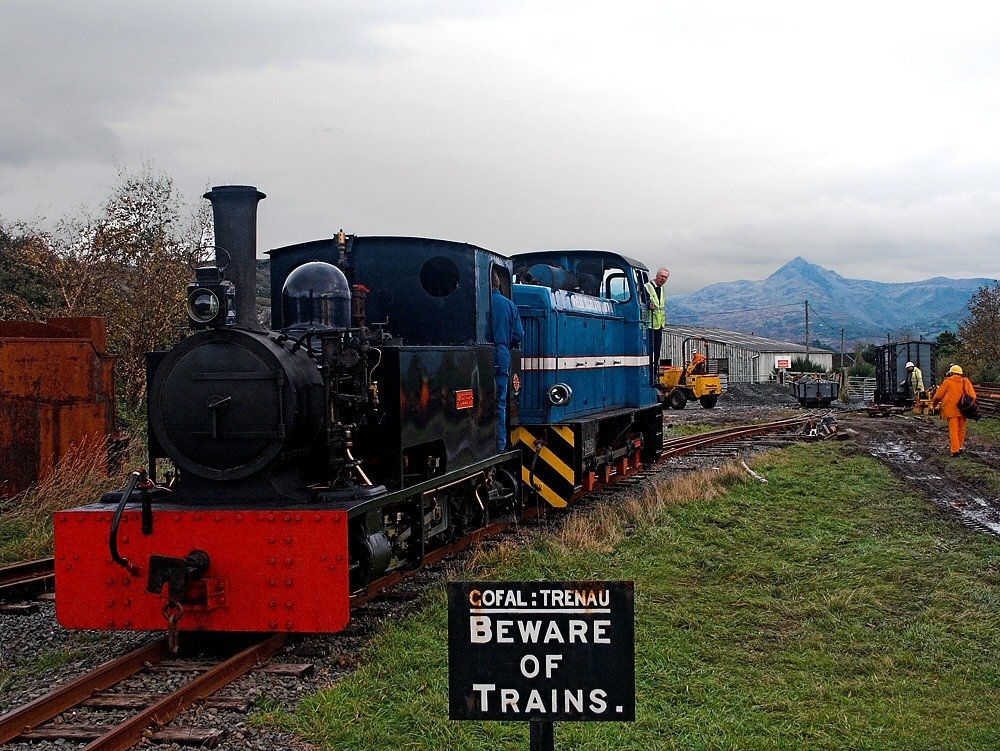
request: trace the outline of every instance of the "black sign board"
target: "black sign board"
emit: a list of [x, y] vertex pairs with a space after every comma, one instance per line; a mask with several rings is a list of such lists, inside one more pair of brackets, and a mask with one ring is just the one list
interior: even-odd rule
[[453, 582], [448, 584], [450, 716], [451, 720], [632, 721], [635, 715], [634, 660], [634, 595], [632, 582]]

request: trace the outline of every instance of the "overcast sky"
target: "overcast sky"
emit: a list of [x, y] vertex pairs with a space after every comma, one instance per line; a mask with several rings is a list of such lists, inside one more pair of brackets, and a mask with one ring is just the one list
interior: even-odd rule
[[466, 241], [506, 253], [550, 247], [609, 247], [671, 270], [671, 294], [690, 292], [712, 282], [763, 278], [796, 255], [853, 278], [906, 282], [935, 276], [997, 278], [1000, 268], [1000, 3], [632, 2], [338, 2], [187, 1], [151, 2], [0, 0], [0, 218], [51, 221], [100, 204], [116, 181], [117, 168], [139, 169], [145, 161], [168, 174], [191, 204], [209, 184], [253, 184], [268, 195], [259, 210], [259, 250], [346, 232], [427, 236]]

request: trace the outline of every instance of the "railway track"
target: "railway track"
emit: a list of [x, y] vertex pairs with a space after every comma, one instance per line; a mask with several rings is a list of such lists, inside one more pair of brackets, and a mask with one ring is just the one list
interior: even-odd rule
[[[0, 745], [9, 742], [57, 741], [87, 744], [83, 751], [118, 751], [132, 747], [144, 739], [213, 747], [222, 741], [224, 730], [199, 727], [164, 727], [197, 702], [231, 702], [237, 700], [212, 695], [276, 654], [287, 643], [285, 634], [257, 635], [244, 649], [214, 664], [197, 663], [185, 668], [183, 661], [173, 661], [168, 639], [163, 637], [100, 666], [20, 708], [0, 717]], [[640, 482], [662, 467], [662, 460], [722, 449], [738, 454], [762, 436], [797, 430], [815, 415], [808, 415], [774, 422], [718, 430], [666, 440], [659, 462], [647, 468], [631, 468], [614, 475], [596, 490], [610, 493], [617, 481]], [[175, 672], [197, 672], [173, 691], [160, 695], [138, 694], [127, 691], [128, 681], [144, 672], [155, 672], [168, 666]], [[452, 544], [430, 552], [423, 558], [423, 567], [431, 566], [481, 540], [508, 531], [510, 524], [492, 524]], [[389, 593], [395, 586], [414, 575], [418, 571], [392, 572], [351, 597], [353, 611]], [[70, 718], [60, 722], [59, 716], [74, 710], [91, 716], [100, 710], [129, 710], [131, 715], [108, 722], [97, 719], [82, 724]], [[37, 577], [51, 575], [52, 561], [48, 559], [18, 566], [25, 577], [33, 570]], [[182, 635], [185, 645], [197, 635]], [[17, 578], [11, 570], [10, 580]]]
[[801, 427], [810, 420], [816, 419], [816, 415], [806, 415], [773, 422], [723, 429], [675, 438], [664, 442], [661, 460], [692, 453], [709, 447], [724, 444], [741, 443], [765, 434], [788, 431]]
[[[197, 702], [205, 701], [211, 707], [213, 694], [275, 655], [287, 641], [286, 634], [264, 634], [258, 636], [243, 650], [213, 665], [189, 663], [198, 674], [170, 693], [158, 696], [105, 690], [117, 686], [144, 672], [157, 672], [159, 667], [168, 667], [175, 672], [187, 672], [185, 661], [173, 661], [168, 638], [163, 637], [120, 657], [103, 664], [79, 678], [62, 685], [24, 706], [0, 717], [0, 743], [41, 741], [86, 742], [85, 751], [119, 751], [132, 747], [147, 737], [156, 742], [216, 747], [223, 737], [222, 730], [184, 727], [162, 728]], [[508, 525], [492, 525], [479, 530], [455, 543], [432, 551], [424, 559], [424, 566], [433, 565], [483, 539], [504, 532]], [[381, 597], [398, 584], [417, 572], [393, 572], [352, 596], [352, 609], [359, 608]], [[98, 709], [135, 711], [127, 719], [113, 723], [89, 722], [84, 724], [52, 721], [64, 713], [81, 709], [91, 712]], [[229, 707], [231, 700], [215, 698], [216, 703]], [[189, 634], [185, 639], [198, 638]]]
[[[574, 501], [592, 493], [603, 494], [614, 491], [615, 486], [624, 483], [632, 484], [654, 476], [664, 469], [664, 462], [682, 457], [688, 460], [683, 467], [684, 470], [700, 468], [710, 456], [713, 461], [735, 457], [753, 447], [760, 447], [763, 436], [800, 430], [807, 423], [830, 413], [825, 411], [808, 413], [791, 418], [771, 422], [720, 429], [666, 440], [656, 463], [646, 466], [620, 462], [615, 471], [604, 477], [599, 476], [592, 485], [582, 488], [574, 497]], [[771, 445], [785, 445], [792, 440], [798, 441], [803, 437], [798, 434], [792, 438], [786, 438]], [[534, 514], [532, 509], [527, 509], [525, 518], [531, 518]], [[543, 509], [540, 513], [545, 514], [544, 506], [538, 505]]]
[[16, 564], [0, 568], [0, 602], [9, 602], [22, 601], [36, 596], [44, 592], [51, 592], [54, 588], [54, 561], [51, 557], [38, 560]]
[[[136, 702], [133, 694], [101, 694], [105, 690], [156, 666], [170, 656], [168, 641], [165, 637], [104, 664], [92, 671], [57, 688], [20, 708], [0, 717], [0, 744], [13, 741], [57, 740], [87, 741], [86, 751], [117, 751], [130, 748], [144, 738], [148, 727], [165, 725], [199, 700], [207, 698], [277, 652], [285, 644], [285, 634], [269, 634], [258, 638], [241, 651], [201, 672], [168, 694], [148, 697], [148, 703], [125, 720], [111, 724], [91, 723], [80, 725], [65, 723], [47, 723], [66, 711], [83, 706], [121, 709], [126, 701]], [[196, 735], [192, 729], [177, 728], [152, 734], [159, 741], [195, 740], [200, 744], [211, 744], [213, 736], [202, 731]]]

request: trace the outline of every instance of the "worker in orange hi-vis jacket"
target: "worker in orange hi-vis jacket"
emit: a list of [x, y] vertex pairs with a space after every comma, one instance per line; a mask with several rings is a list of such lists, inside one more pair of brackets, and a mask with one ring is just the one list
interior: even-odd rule
[[964, 376], [962, 366], [952, 365], [949, 370], [947, 376], [936, 390], [932, 400], [932, 407], [940, 406], [940, 416], [948, 422], [951, 453], [953, 457], [962, 454], [966, 435], [967, 419], [960, 411], [958, 405], [959, 399], [966, 393], [975, 400], [976, 393], [970, 380]]

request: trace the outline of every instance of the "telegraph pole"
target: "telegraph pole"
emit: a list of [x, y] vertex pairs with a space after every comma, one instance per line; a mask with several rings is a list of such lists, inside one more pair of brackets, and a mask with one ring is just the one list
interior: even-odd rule
[[805, 302], [805, 328], [806, 350], [805, 357], [807, 364], [810, 359], [810, 347], [809, 343], [810, 339], [809, 334], [809, 303], [807, 299]]

